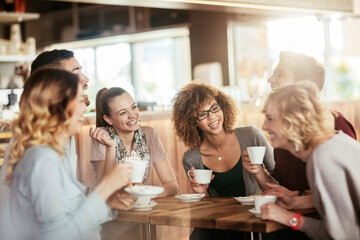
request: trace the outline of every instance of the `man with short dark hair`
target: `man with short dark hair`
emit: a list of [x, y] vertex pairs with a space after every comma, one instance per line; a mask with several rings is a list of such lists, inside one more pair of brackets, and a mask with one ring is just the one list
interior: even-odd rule
[[312, 57], [299, 53], [287, 51], [282, 51], [284, 52], [280, 52], [279, 60], [278, 64], [274, 70], [272, 76], [267, 80], [271, 84], [271, 88], [274, 89], [287, 85], [293, 84], [300, 81], [305, 80], [309, 80], [315, 83], [318, 87], [320, 91], [323, 89], [325, 78], [325, 70], [323, 66]]
[[[60, 68], [71, 72], [75, 74], [79, 77], [80, 82], [83, 86], [83, 90], [87, 90], [89, 80], [87, 76], [82, 73], [82, 68], [79, 63], [75, 58], [73, 52], [68, 50], [62, 49], [60, 50], [56, 49], [51, 51], [46, 51], [42, 53], [32, 62], [31, 67], [31, 72], [35, 71], [41, 67], [51, 67]], [[84, 94], [85, 102], [88, 107], [90, 103], [88, 99], [88, 96]]]
[[[84, 90], [88, 88], [87, 84], [90, 80], [81, 72], [82, 68], [79, 63], [74, 57], [74, 53], [71, 51], [63, 49], [59, 50], [56, 49], [51, 51], [46, 51], [37, 56], [37, 57], [33, 62], [31, 66], [31, 72], [33, 72], [40, 68], [45, 67], [49, 67], [60, 68], [66, 70], [75, 74], [79, 77], [80, 82], [83, 86]], [[0, 205], [8, 194], [9, 188], [4, 182], [6, 174], [6, 169], [7, 163], [9, 156], [10, 149], [13, 143], [13, 137], [9, 143], [5, 154], [3, 163], [0, 172]], [[64, 153], [68, 156], [69, 160], [68, 169], [76, 180], [77, 159], [75, 139], [74, 137], [70, 137], [69, 145], [66, 148]], [[88, 96], [84, 94], [84, 101], [88, 107], [89, 104]]]

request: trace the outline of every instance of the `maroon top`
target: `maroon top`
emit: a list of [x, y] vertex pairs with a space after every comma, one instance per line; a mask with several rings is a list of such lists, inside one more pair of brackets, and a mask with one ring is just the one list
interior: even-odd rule
[[[289, 151], [282, 149], [274, 149], [275, 168], [273, 171], [272, 176], [283, 186], [291, 190], [306, 190], [310, 189], [307, 181], [306, 172], [306, 164], [300, 159], [292, 155]], [[356, 140], [356, 133], [354, 128], [352, 124], [339, 112], [337, 112], [338, 115], [335, 119], [335, 130], [341, 130]]]

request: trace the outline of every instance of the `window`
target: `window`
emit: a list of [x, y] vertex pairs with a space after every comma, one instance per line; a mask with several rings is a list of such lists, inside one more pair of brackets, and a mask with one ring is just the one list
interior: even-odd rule
[[168, 38], [144, 42], [134, 43], [134, 56], [136, 56], [134, 63], [134, 73], [136, 77], [136, 81], [135, 83], [137, 95], [137, 100], [141, 102], [155, 102], [159, 105], [166, 105], [170, 102], [176, 91], [175, 84], [176, 79], [175, 72], [175, 64], [174, 39]]
[[358, 43], [360, 42], [360, 34], [358, 29], [360, 28], [360, 19], [356, 18], [334, 18], [329, 20], [330, 48], [327, 55], [329, 56], [327, 61], [329, 64], [327, 71], [328, 77], [326, 78], [327, 84], [327, 98], [330, 100], [353, 100], [360, 99], [360, 48]]
[[234, 49], [233, 47], [235, 66], [235, 84], [240, 95], [232, 95], [236, 100], [244, 102], [249, 102], [256, 105], [261, 105], [262, 101], [266, 98], [267, 88], [267, 80], [269, 73], [270, 65], [268, 54], [267, 34], [265, 26], [246, 24], [248, 25], [237, 24], [233, 24], [234, 40]]
[[231, 26], [234, 56], [233, 55], [234, 69], [234, 86], [239, 88], [241, 94], [240, 98], [242, 102], [250, 102], [256, 105], [260, 105], [261, 101], [261, 96], [264, 95], [264, 85], [278, 62], [279, 54], [282, 51], [292, 51], [301, 53], [312, 56], [325, 66], [326, 72], [326, 80], [322, 94], [323, 98], [329, 101], [347, 100], [360, 98], [360, 72], [358, 67], [360, 63], [360, 50], [358, 43], [360, 40], [360, 34], [358, 30], [360, 26], [360, 19], [339, 19], [341, 18], [318, 19], [314, 16], [307, 17], [286, 19], [269, 21], [265, 24], [248, 24], [233, 22]]
[[98, 90], [104, 87], [122, 87], [132, 95], [140, 104], [148, 104], [150, 103], [162, 106], [166, 109], [177, 91], [185, 84], [191, 80], [190, 47], [188, 32], [186, 27], [181, 28], [160, 30], [151, 32], [122, 36], [102, 38], [94, 40], [79, 41], [65, 44], [52, 45], [50, 48], [64, 48], [73, 50], [76, 58], [83, 67], [83, 71], [90, 79], [89, 86], [87, 93], [91, 102], [90, 109], [95, 109], [95, 97]]

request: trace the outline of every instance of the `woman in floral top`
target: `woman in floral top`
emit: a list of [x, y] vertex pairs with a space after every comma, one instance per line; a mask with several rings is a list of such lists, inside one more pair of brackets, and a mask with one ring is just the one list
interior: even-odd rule
[[147, 161], [147, 168], [142, 183], [147, 185], [151, 184], [151, 177], [152, 167], [154, 166], [157, 174], [164, 187], [164, 192], [158, 196], [175, 195], [178, 191], [178, 185], [171, 167], [167, 158], [167, 154], [164, 149], [161, 142], [153, 128], [146, 126], [139, 126], [139, 110], [135, 101], [124, 89], [115, 87], [109, 89], [103, 88], [97, 93], [96, 100], [96, 129], [90, 129], [90, 136], [93, 138], [91, 152], [91, 161], [95, 169], [96, 181], [98, 181], [117, 164], [123, 162], [127, 156], [134, 155], [140, 156], [141, 160]]
[[[91, 161], [94, 167], [95, 177], [97, 182], [116, 165], [124, 161], [127, 156], [136, 155], [140, 157], [142, 161], [147, 161], [147, 168], [142, 183], [148, 185], [152, 184], [152, 167], [154, 167], [164, 188], [164, 192], [158, 197], [173, 195], [178, 192], [178, 185], [175, 177], [167, 158], [167, 154], [164, 149], [161, 142], [153, 128], [146, 126], [139, 126], [139, 110], [135, 101], [123, 88], [112, 88], [108, 89], [104, 88], [97, 93], [96, 100], [96, 129], [90, 129], [90, 136], [93, 138], [91, 152]], [[122, 239], [140, 239], [139, 232], [139, 225], [132, 223], [122, 223], [116, 225], [118, 237]], [[106, 237], [110, 231], [107, 231], [107, 227], [111, 230], [111, 226], [103, 225], [102, 236]]]

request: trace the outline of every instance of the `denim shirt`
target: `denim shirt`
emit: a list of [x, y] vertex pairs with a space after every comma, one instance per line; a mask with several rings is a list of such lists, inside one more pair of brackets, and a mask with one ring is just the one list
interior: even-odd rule
[[49, 147], [45, 146], [34, 146], [27, 149], [23, 157], [19, 162], [16, 167], [8, 199], [0, 208], [0, 217], [1, 223], [0, 230], [2, 239], [100, 239], [99, 231], [101, 224], [112, 219], [112, 214], [106, 202], [96, 193], [90, 193], [87, 198], [84, 193], [86, 189], [74, 176], [69, 159], [66, 155], [61, 159], [56, 151]]

